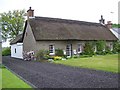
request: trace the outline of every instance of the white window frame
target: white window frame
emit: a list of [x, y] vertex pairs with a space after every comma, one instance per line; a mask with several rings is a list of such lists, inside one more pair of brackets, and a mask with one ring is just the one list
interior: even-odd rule
[[98, 46], [94, 45], [94, 52], [97, 52], [97, 47]]
[[55, 47], [52, 43], [50, 46], [49, 44], [49, 55], [55, 55]]
[[78, 53], [82, 53], [82, 44], [79, 43], [78, 46], [77, 51]]
[[17, 52], [16, 47], [14, 50], [15, 55]]
[[66, 55], [71, 57], [72, 55], [72, 44], [67, 44], [66, 47]]
[[110, 43], [110, 50], [113, 51], [113, 43]]

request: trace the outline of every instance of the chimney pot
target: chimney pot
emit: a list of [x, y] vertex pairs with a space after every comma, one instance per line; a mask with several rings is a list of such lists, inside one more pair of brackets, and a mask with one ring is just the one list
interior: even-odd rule
[[112, 29], [112, 22], [111, 21], [107, 21], [107, 25], [108, 29]]
[[100, 18], [99, 22], [104, 25], [105, 23], [105, 19], [103, 19], [103, 15], [101, 15], [101, 20]]
[[27, 9], [27, 14], [29, 20], [30, 17], [34, 17], [34, 10], [30, 9], [32, 8], [30, 6], [28, 11]]
[[29, 7], [29, 10], [31, 10], [31, 7]]

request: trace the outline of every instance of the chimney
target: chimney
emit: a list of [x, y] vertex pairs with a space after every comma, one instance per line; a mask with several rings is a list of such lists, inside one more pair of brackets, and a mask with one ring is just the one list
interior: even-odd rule
[[34, 16], [34, 10], [30, 9], [32, 8], [30, 6], [28, 11], [27, 9], [27, 15], [28, 19], [31, 18], [35, 17]]
[[111, 21], [107, 21], [107, 24], [106, 25], [108, 29], [112, 29], [112, 25]]
[[103, 15], [101, 15], [101, 20], [100, 18], [99, 23], [103, 24], [104, 26], [105, 22], [105, 19], [103, 19]]

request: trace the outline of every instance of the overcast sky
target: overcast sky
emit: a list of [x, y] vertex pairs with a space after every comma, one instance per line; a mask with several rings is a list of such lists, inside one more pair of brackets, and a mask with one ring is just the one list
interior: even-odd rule
[[34, 9], [34, 15], [36, 16], [51, 17], [58, 18], [69, 19], [85, 21], [92, 22], [99, 22], [100, 16], [103, 15], [105, 22], [110, 21], [112, 21], [114, 23], [118, 23], [118, 1], [120, 1], [120, 0], [0, 0], [0, 13], [7, 12], [10, 10], [15, 10], [20, 9], [18, 10], [25, 9], [27, 11], [31, 5], [32, 9]]
[[[0, 13], [9, 11], [10, 10], [25, 9], [26, 11], [28, 10], [30, 6], [35, 10], [35, 16], [52, 17], [58, 18], [71, 19], [79, 20], [83, 21], [96, 22], [100, 19], [100, 15], [103, 15], [104, 19], [105, 17], [106, 22], [110, 20], [114, 23], [118, 23], [118, 1], [120, 1], [120, 0], [0, 0]], [[111, 13], [112, 12], [114, 13]]]

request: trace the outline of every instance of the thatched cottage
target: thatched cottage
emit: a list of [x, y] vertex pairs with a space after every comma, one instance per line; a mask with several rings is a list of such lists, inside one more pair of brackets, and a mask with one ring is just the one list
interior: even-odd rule
[[40, 50], [49, 50], [51, 56], [55, 54], [55, 49], [62, 49], [66, 55], [71, 56], [73, 55], [73, 52], [75, 52], [79, 53], [83, 51], [83, 47], [85, 42], [89, 41], [106, 40], [108, 45], [112, 45], [112, 42], [116, 40], [118, 40], [117, 39], [108, 28], [104, 25], [100, 23], [96, 23], [81, 21], [73, 20], [61, 19], [57, 18], [41, 17], [35, 17], [34, 14], [34, 10], [32, 10], [31, 8], [27, 11], [28, 13], [28, 19], [25, 23], [24, 31], [22, 36], [23, 46], [23, 51], [31, 51], [31, 50], [35, 52], [36, 53]]

